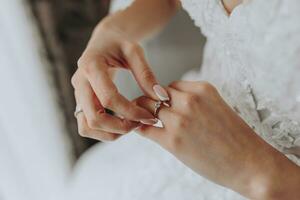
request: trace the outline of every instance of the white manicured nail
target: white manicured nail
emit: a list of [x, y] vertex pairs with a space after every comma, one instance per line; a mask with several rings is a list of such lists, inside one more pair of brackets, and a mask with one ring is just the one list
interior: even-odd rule
[[153, 125], [157, 123], [159, 121], [156, 119], [144, 119], [140, 120], [141, 123], [147, 125]]
[[166, 90], [161, 86], [157, 84], [153, 86], [153, 89], [158, 98], [162, 101], [169, 101], [170, 99]]
[[170, 103], [166, 102], [163, 102], [163, 105], [167, 107], [170, 107]]

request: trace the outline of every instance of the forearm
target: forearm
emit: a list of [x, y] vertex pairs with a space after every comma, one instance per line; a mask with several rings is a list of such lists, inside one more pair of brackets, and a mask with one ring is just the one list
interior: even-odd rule
[[[271, 171], [267, 175], [265, 181], [266, 185], [264, 189], [263, 194], [261, 199], [268, 200], [280, 200], [284, 199], [295, 200], [299, 199], [300, 195], [300, 167], [295, 164], [282, 154], [277, 151], [277, 155], [274, 155], [273, 160], [274, 167], [265, 170]], [[272, 169], [274, 170], [269, 170]]]
[[241, 193], [248, 197], [252, 199], [275, 200], [287, 199], [291, 200], [295, 199], [299, 199], [300, 193], [300, 167], [295, 164], [282, 154], [276, 150], [268, 144], [261, 140], [261, 148], [257, 149], [255, 153], [257, 155], [249, 156], [252, 157], [247, 163], [248, 173], [248, 181], [244, 182], [246, 184], [239, 184], [238, 188], [239, 187], [248, 188], [245, 190], [239, 188], [236, 190], [243, 191]]
[[129, 7], [125, 9], [108, 16], [98, 26], [113, 29], [125, 35], [132, 40], [136, 41], [140, 40], [153, 33], [161, 29], [169, 20], [173, 16], [177, 9], [178, 5], [177, 0], [135, 0]]

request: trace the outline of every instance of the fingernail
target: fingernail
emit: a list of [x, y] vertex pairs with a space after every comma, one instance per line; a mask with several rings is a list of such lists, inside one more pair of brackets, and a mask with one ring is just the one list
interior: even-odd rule
[[147, 125], [153, 125], [157, 123], [159, 121], [156, 119], [144, 119], [140, 120], [141, 123]]
[[170, 100], [170, 99], [166, 90], [161, 86], [157, 84], [153, 86], [153, 89], [158, 98], [162, 101], [166, 101]]
[[138, 126], [132, 130], [137, 130], [141, 128], [143, 126], [141, 125]]
[[165, 107], [170, 107], [170, 103], [166, 102], [163, 102], [163, 105], [167, 106]]

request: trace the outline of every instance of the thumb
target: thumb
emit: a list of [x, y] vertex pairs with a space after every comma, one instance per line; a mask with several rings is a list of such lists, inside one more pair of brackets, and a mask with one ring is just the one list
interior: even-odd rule
[[124, 51], [125, 57], [129, 65], [129, 67], [138, 84], [144, 93], [146, 95], [154, 99], [164, 101], [168, 101], [169, 97], [167, 92], [163, 87], [159, 85], [155, 76], [147, 62], [144, 55], [144, 52], [141, 46], [137, 44], [133, 44], [131, 43], [125, 47]]

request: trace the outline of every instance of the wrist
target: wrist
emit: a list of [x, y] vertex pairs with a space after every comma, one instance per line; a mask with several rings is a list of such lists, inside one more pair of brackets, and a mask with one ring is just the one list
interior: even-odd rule
[[300, 193], [300, 167], [295, 164], [284, 155], [278, 151], [250, 130], [251, 140], [246, 144], [250, 146], [244, 147], [245, 152], [243, 154], [243, 164], [240, 169], [240, 171], [235, 171], [236, 178], [231, 180], [228, 186], [239, 193], [248, 198], [257, 200], [282, 199], [287, 199], [291, 200], [295, 199], [299, 199]]
[[[103, 27], [111, 29], [128, 38], [129, 40], [137, 42], [147, 37], [152, 35], [162, 29], [171, 18], [176, 12], [179, 6], [178, 1], [174, 0], [163, 1], [159, 0], [153, 0], [149, 1], [145, 0], [141, 0], [139, 1], [135, 1], [129, 6], [125, 9], [116, 12], [110, 15], [103, 19], [99, 25], [99, 27]], [[152, 11], [155, 10], [155, 12]]]
[[261, 200], [260, 199], [266, 200], [289, 199], [289, 200], [298, 199], [300, 192], [299, 188], [300, 186], [300, 168], [292, 162], [282, 154], [274, 149], [272, 149], [272, 152], [268, 154], [270, 158], [266, 163], [267, 163], [266, 167], [261, 166], [261, 171], [252, 176], [249, 186], [248, 194], [249, 198]]
[[125, 23], [119, 22], [117, 18], [112, 16], [107, 16], [98, 24], [94, 30], [94, 33], [100, 33], [98, 32], [109, 34], [110, 36], [115, 35], [131, 41], [136, 41], [138, 40], [130, 30], [130, 25], [128, 25]]

